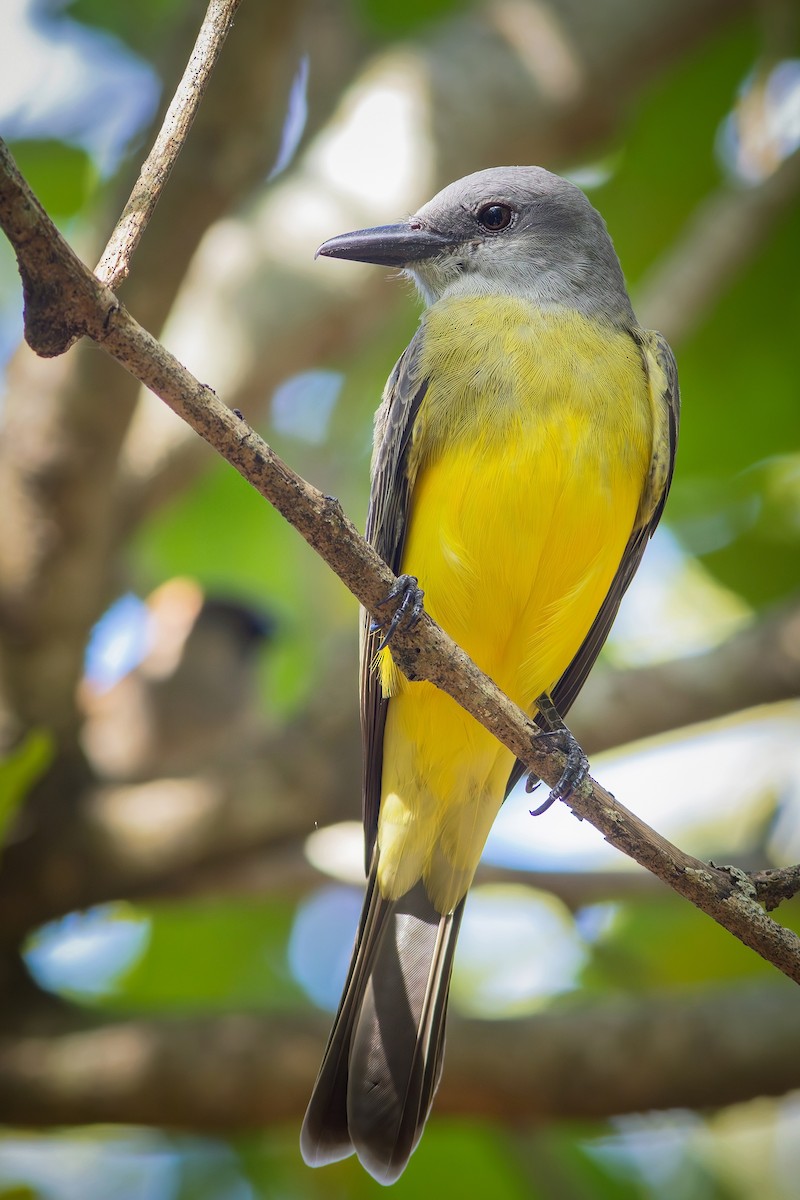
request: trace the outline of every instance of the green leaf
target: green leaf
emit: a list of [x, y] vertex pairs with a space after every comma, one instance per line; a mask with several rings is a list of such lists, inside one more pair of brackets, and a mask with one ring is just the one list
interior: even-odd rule
[[394, 1187], [393, 1195], [401, 1199], [419, 1197], [421, 1184], [431, 1196], [470, 1196], [491, 1197], [495, 1200], [544, 1200], [544, 1193], [525, 1176], [520, 1164], [508, 1151], [508, 1142], [501, 1129], [482, 1121], [437, 1119], [435, 1115], [428, 1123], [424, 1137], [404, 1174]]
[[9, 829], [30, 789], [45, 772], [53, 757], [53, 739], [47, 732], [34, 729], [14, 751], [0, 762], [0, 848], [4, 843]]
[[730, 107], [739, 84], [759, 51], [754, 25], [749, 19], [724, 25], [722, 31], [708, 41], [700, 40], [694, 50], [680, 59], [670, 71], [653, 79], [637, 98], [614, 160], [618, 165], [608, 183], [590, 191], [590, 197], [607, 222], [628, 281], [635, 289], [637, 281], [669, 250], [707, 194], [721, 185], [721, 172], [713, 151], [719, 125]]
[[[584, 970], [583, 982], [590, 989], [621, 988], [644, 991], [666, 987], [717, 983], [755, 978], [775, 979], [775, 968], [703, 913], [686, 902], [669, 897], [661, 901], [641, 901], [621, 906], [607, 933], [596, 944], [591, 962]], [[777, 918], [785, 925], [792, 925], [800, 915], [800, 902], [781, 906]]]
[[[146, 56], [153, 56], [154, 49], [158, 51], [176, 23], [186, 12], [186, 0], [137, 0], [136, 4], [116, 3], [109, 4], [107, 0], [71, 0], [67, 7], [68, 15], [81, 23], [102, 29], [116, 36], [137, 52]], [[198, 29], [201, 15], [198, 11], [197, 21]]]
[[12, 142], [10, 148], [21, 172], [50, 216], [57, 220], [73, 216], [84, 207], [98, 180], [96, 169], [89, 154], [85, 150], [54, 139], [32, 139]]
[[118, 981], [115, 994], [102, 1000], [103, 1007], [126, 1011], [202, 1012], [241, 1008], [260, 1010], [292, 1009], [308, 1004], [299, 985], [293, 980], [288, 964], [286, 950], [296, 907], [288, 900], [275, 900], [259, 904], [216, 900], [187, 904], [161, 905], [138, 911], [152, 920], [148, 949]]
[[[550, 1200], [549, 1194], [541, 1191], [528, 1178], [513, 1153], [509, 1154], [508, 1140], [502, 1130], [490, 1123], [476, 1120], [440, 1120], [434, 1114], [427, 1124], [423, 1138], [404, 1173], [391, 1189], [392, 1200], [418, 1200], [422, 1197], [486, 1197], [492, 1200]], [[289, 1129], [269, 1131], [264, 1137], [242, 1140], [237, 1145], [247, 1176], [259, 1196], [301, 1196], [313, 1200], [379, 1200], [387, 1195], [386, 1189], [370, 1177], [354, 1157], [327, 1166], [323, 1171], [311, 1171], [303, 1164], [297, 1149], [297, 1125]], [[577, 1194], [575, 1200], [595, 1200], [594, 1196]]]
[[415, 32], [426, 25], [459, 9], [465, 7], [463, 0], [356, 0], [356, 9], [366, 27], [380, 36], [388, 39], [402, 36]]
[[640, 1200], [642, 1193], [638, 1183], [625, 1172], [599, 1158], [593, 1152], [593, 1141], [606, 1133], [606, 1125], [592, 1122], [563, 1122], [547, 1127], [528, 1129], [508, 1138], [511, 1150], [526, 1168], [532, 1184], [537, 1185], [547, 1200], [568, 1196], [576, 1200]]
[[[722, 583], [738, 592], [754, 607], [772, 603], [795, 591], [800, 581], [797, 476], [790, 457], [800, 444], [800, 409], [797, 403], [796, 337], [800, 322], [800, 302], [793, 265], [800, 256], [800, 222], [788, 220], [775, 230], [768, 246], [719, 304], [706, 324], [679, 354], [686, 413], [672, 503], [667, 513], [690, 548], [704, 554], [704, 563]], [[734, 518], [728, 536], [707, 547], [693, 541], [692, 493], [717, 492], [709, 516]]]

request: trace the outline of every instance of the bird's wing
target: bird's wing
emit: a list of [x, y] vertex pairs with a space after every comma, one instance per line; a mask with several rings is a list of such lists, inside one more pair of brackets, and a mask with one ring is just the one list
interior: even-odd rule
[[[420, 377], [418, 365], [420, 338], [418, 333], [400, 358], [388, 380], [376, 419], [371, 490], [365, 532], [366, 538], [393, 571], [399, 573], [408, 523], [410, 499], [413, 483], [407, 474], [408, 456], [414, 422], [427, 388], [427, 380]], [[366, 866], [369, 873], [377, 830], [381, 787], [384, 729], [388, 702], [382, 695], [380, 679], [374, 661], [381, 634], [370, 632], [371, 617], [362, 610], [360, 638], [360, 703], [363, 759], [363, 814], [365, 833]]]
[[[672, 480], [680, 417], [680, 398], [676, 363], [671, 349], [661, 334], [653, 331], [636, 330], [633, 335], [641, 353], [648, 379], [653, 416], [654, 437], [650, 470], [634, 528], [608, 593], [582, 645], [554, 688], [551, 697], [559, 714], [564, 716], [576, 699], [609, 633], [623, 597], [637, 570], [646, 546], [660, 520]], [[506, 796], [528, 769], [518, 760], [510, 775], [506, 789]]]

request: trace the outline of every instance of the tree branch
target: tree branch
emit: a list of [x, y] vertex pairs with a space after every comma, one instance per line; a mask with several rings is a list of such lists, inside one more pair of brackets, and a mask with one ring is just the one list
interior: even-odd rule
[[[87, 334], [183, 418], [278, 510], [335, 572], [368, 611], [376, 615], [395, 580], [391, 571], [359, 534], [334, 498], [325, 496], [295, 474], [254, 431], [193, 376], [141, 326], [77, 258], [26, 185], [4, 143], [0, 142], [0, 221], [17, 253], [26, 298], [26, 337], [37, 352], [49, 355], [69, 347], [79, 334]], [[595, 826], [609, 842], [647, 868], [790, 977], [800, 983], [800, 938], [768, 917], [755, 900], [754, 888], [747, 880], [689, 857], [647, 826], [590, 778], [568, 800], [574, 814]], [[564, 756], [538, 736], [537, 726], [500, 691], [426, 614], [412, 634], [398, 630], [393, 642], [393, 657], [410, 680], [426, 679], [448, 693], [546, 783], [555, 785], [564, 766]]]
[[[158, 767], [132, 779], [84, 789], [83, 799], [64, 815], [64, 773], [59, 772], [62, 799], [47, 822], [35, 824], [27, 836], [6, 849], [0, 874], [0, 945], [14, 945], [32, 928], [63, 913], [125, 895], [197, 894], [202, 891], [255, 894], [287, 886], [296, 896], [321, 881], [303, 855], [302, 840], [315, 828], [351, 818], [359, 774], [354, 640], [348, 633], [338, 645], [317, 684], [312, 702], [288, 724], [259, 738], [221, 774], [203, 768], [192, 748], [180, 778], [161, 780]], [[707, 653], [648, 667], [618, 671], [602, 664], [590, 676], [570, 717], [571, 728], [588, 754], [746, 707], [794, 697], [800, 690], [800, 612], [796, 601], [770, 612]], [[572, 907], [614, 897], [652, 893], [659, 885], [653, 876], [632, 872], [589, 875], [513, 872], [512, 878], [552, 891]], [[170, 814], [176, 803], [184, 818], [149, 831], [146, 855], [139, 848], [144, 812]], [[766, 866], [755, 847], [735, 860], [742, 867]], [[194, 820], [186, 822], [186, 797], [195, 795]], [[185, 719], [196, 737], [197, 713]], [[314, 756], [304, 751], [313, 737]]]
[[114, 290], [127, 277], [131, 258], [152, 215], [191, 127], [241, 0], [211, 0], [188, 64], [168, 110], [154, 145], [143, 165], [128, 201], [95, 270], [98, 279]]
[[772, 911], [784, 901], [792, 898], [800, 892], [800, 863], [789, 867], [781, 868], [771, 868], [756, 872], [751, 872], [748, 876], [754, 887], [757, 899], [768, 911]]
[[[454, 1014], [448, 1030], [448, 1063], [437, 1098], [437, 1112], [481, 1115], [512, 1122], [562, 1118], [597, 1118], [649, 1109], [692, 1108], [727, 1105], [762, 1095], [779, 1095], [800, 1085], [800, 1034], [795, 993], [787, 987], [730, 986], [725, 989], [597, 1001], [589, 1007], [558, 1009], [535, 1017], [504, 1021], [464, 1020]], [[0, 1044], [0, 1122], [37, 1126], [106, 1123], [147, 1124], [221, 1132], [257, 1128], [281, 1121], [298, 1121], [304, 1109], [328, 1025], [327, 1018], [278, 1015], [259, 1017], [241, 1014], [210, 1019], [140, 1020], [46, 1036], [26, 1036]]]

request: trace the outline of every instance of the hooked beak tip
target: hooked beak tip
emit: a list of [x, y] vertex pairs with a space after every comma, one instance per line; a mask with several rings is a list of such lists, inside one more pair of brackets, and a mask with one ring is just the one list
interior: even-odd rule
[[315, 261], [320, 257], [337, 257], [336, 253], [332, 246], [332, 243], [337, 242], [336, 237], [325, 241], [317, 248], [314, 254], [314, 259]]

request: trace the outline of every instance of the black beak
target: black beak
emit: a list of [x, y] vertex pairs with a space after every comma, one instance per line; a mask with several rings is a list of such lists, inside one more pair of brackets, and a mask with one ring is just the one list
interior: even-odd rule
[[414, 223], [404, 222], [343, 234], [329, 239], [320, 246], [315, 256], [333, 257], [385, 266], [402, 268], [452, 249], [456, 243], [450, 238]]

